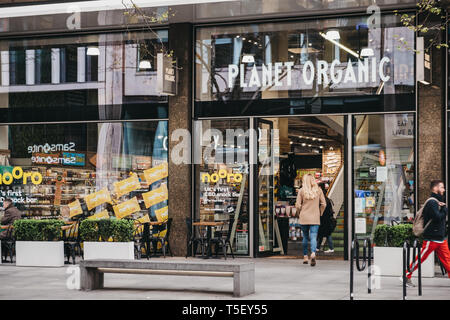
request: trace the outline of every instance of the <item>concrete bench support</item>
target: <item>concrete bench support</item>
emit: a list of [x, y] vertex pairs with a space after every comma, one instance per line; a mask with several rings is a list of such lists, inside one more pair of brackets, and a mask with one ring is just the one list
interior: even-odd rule
[[89, 260], [80, 262], [81, 290], [91, 290], [102, 289], [104, 286], [104, 273], [138, 274], [163, 275], [192, 276], [219, 277], [233, 277], [233, 294], [237, 297], [242, 297], [251, 294], [255, 292], [255, 282], [254, 263], [245, 263], [225, 262], [221, 263], [213, 262], [166, 261], [148, 261], [126, 260]]

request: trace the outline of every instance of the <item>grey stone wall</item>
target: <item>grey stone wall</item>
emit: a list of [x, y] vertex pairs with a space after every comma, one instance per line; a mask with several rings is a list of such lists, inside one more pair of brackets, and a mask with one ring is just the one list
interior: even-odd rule
[[[191, 24], [183, 23], [170, 25], [169, 32], [169, 49], [173, 51], [174, 55], [178, 60], [178, 95], [169, 98], [169, 137], [171, 137], [173, 131], [180, 128], [191, 130], [192, 104], [192, 63], [193, 59], [192, 52], [192, 46], [193, 40], [192, 31], [193, 29]], [[171, 154], [174, 144], [169, 142], [169, 217], [173, 218], [171, 234], [169, 240], [175, 256], [182, 256], [186, 254], [186, 243], [187, 231], [185, 219], [191, 216], [191, 194], [192, 190], [191, 175], [191, 165], [176, 165], [171, 160]]]
[[[445, 102], [444, 98], [445, 86], [444, 76], [445, 70], [445, 58], [444, 60], [445, 49], [440, 49], [432, 48], [432, 82], [429, 86], [421, 83], [417, 83], [418, 97], [418, 106], [417, 110], [418, 122], [417, 138], [418, 146], [418, 201], [419, 206], [424, 202], [429, 194], [429, 184], [432, 179], [441, 179], [445, 181], [445, 158], [446, 154], [445, 145]], [[425, 43], [427, 43], [429, 37], [425, 37]]]

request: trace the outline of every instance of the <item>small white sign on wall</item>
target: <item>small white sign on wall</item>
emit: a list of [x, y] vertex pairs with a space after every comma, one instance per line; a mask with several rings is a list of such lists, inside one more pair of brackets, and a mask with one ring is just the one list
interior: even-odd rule
[[355, 198], [355, 213], [364, 213], [365, 211], [365, 198]]
[[377, 178], [377, 182], [385, 182], [387, 179], [387, 167], [383, 166], [378, 166], [376, 172]]
[[366, 222], [366, 218], [356, 218], [355, 221], [355, 234], [365, 234], [367, 233]]

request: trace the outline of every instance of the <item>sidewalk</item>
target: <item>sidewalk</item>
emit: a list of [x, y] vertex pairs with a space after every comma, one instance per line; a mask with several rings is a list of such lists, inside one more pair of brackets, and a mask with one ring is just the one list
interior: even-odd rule
[[[172, 276], [105, 274], [105, 289], [87, 292], [67, 289], [66, 282], [69, 275], [65, 273], [68, 267], [56, 268], [18, 267], [4, 262], [0, 267], [0, 299], [149, 299], [156, 300], [187, 299], [191, 300], [204, 299], [237, 299], [232, 296], [232, 279], [224, 278]], [[344, 300], [349, 300], [349, 263], [345, 261], [319, 260], [317, 266], [303, 265], [301, 259], [264, 259], [239, 259], [239, 261], [248, 261], [255, 262], [256, 278], [256, 293], [240, 299], [273, 300], [321, 299]], [[362, 299], [379, 299], [402, 300], [402, 287], [397, 277], [381, 277], [381, 288], [368, 295], [366, 286], [367, 272], [357, 272], [355, 276], [355, 300]], [[408, 288], [408, 300], [431, 299], [435, 300], [450, 299], [450, 279], [444, 278], [437, 272], [437, 277], [432, 279], [423, 278], [423, 297], [417, 297], [417, 288]], [[166, 260], [181, 260], [185, 262], [185, 258], [166, 258]], [[153, 260], [165, 260], [159, 258]]]

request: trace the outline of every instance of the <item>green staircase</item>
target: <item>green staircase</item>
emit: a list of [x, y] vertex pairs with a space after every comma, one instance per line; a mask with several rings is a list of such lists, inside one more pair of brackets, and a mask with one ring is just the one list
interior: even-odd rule
[[[336, 218], [337, 222], [336, 228], [332, 234], [332, 238], [334, 247], [334, 253], [324, 253], [323, 251], [319, 252], [320, 256], [326, 257], [339, 258], [344, 258], [344, 252], [345, 248], [344, 239], [344, 211], [342, 207], [339, 213]], [[325, 251], [329, 249], [327, 240], [322, 248]]]

